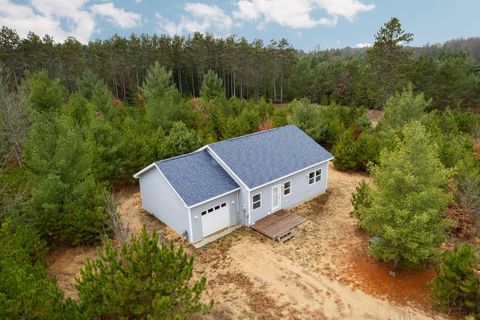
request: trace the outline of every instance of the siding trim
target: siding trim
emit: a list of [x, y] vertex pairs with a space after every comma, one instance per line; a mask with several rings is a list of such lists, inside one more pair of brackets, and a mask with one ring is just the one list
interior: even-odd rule
[[205, 200], [201, 202], [195, 204], [188, 207], [190, 209], [206, 203], [222, 197], [229, 194], [239, 190], [242, 189], [239, 187], [230, 191], [228, 191], [224, 193], [213, 197]]
[[154, 162], [154, 165], [156, 168], [160, 173], [167, 183], [178, 197], [181, 201], [183, 205], [187, 208], [189, 208], [189, 207], [183, 199], [178, 193], [175, 188], [174, 188], [170, 182], [163, 173]]
[[248, 190], [252, 191], [256, 191], [255, 190], [268, 185], [272, 184], [281, 180], [289, 177], [296, 174], [308, 169], [309, 169], [327, 162], [333, 160], [333, 156], [332, 158], [319, 162], [296, 171], [268, 182], [250, 189]]
[[188, 240], [191, 243], [193, 243], [193, 232], [192, 221], [191, 208], [187, 208], [188, 210], [188, 221], [189, 225]]

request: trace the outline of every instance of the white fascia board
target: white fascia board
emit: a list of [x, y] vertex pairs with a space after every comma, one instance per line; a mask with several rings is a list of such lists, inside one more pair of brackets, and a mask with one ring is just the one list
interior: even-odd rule
[[231, 172], [227, 172], [228, 174], [232, 174], [236, 179], [238, 179], [241, 184], [243, 184], [244, 187], [247, 191], [251, 189], [246, 185], [244, 181], [238, 177], [235, 173], [218, 155], [218, 154], [215, 153], [214, 150], [207, 145], [206, 148], [215, 156], [214, 159], [221, 164], [222, 164]]
[[240, 187], [237, 188], [219, 195], [208, 199], [190, 206], [189, 209], [199, 206], [206, 203], [222, 197], [228, 194], [232, 193], [241, 189]]
[[271, 184], [281, 180], [289, 177], [296, 174], [309, 169], [327, 162], [332, 160], [334, 159], [333, 157], [326, 160], [319, 162], [296, 171], [281, 177], [263, 184], [250, 189], [250, 191], [253, 191], [260, 188]]
[[149, 170], [153, 167], [156, 166], [155, 163], [153, 163], [151, 164], [134, 174], [133, 177], [136, 179], [138, 179], [139, 176], [145, 172]]
[[190, 208], [189, 207], [173, 186], [163, 173], [158, 167], [156, 164], [154, 164], [157, 169], [160, 173], [167, 183], [172, 189], [174, 192], [178, 197], [186, 208]]

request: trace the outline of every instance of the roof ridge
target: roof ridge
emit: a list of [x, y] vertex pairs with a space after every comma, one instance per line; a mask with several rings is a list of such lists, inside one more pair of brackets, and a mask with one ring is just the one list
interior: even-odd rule
[[155, 163], [162, 162], [169, 162], [167, 161], [178, 159], [184, 157], [190, 156], [201, 152], [206, 150], [204, 149], [200, 149], [184, 154], [175, 156], [164, 159], [159, 160], [155, 161]]
[[267, 133], [272, 131], [279, 130], [283, 128], [290, 127], [294, 127], [299, 128], [292, 124], [288, 124], [288, 125], [273, 128], [266, 130], [259, 131], [244, 135], [223, 140], [207, 144], [207, 146], [213, 145], [219, 143], [236, 140], [245, 138], [256, 135], [261, 134]]

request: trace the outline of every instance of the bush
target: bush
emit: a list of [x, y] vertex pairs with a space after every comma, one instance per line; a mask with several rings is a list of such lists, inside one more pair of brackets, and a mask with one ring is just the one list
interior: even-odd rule
[[192, 284], [191, 282], [194, 259], [183, 252], [182, 248], [175, 249], [173, 243], [169, 245], [162, 243], [159, 247], [157, 233], [148, 234], [144, 227], [139, 238], [133, 237], [129, 243], [124, 243], [120, 249], [113, 249], [111, 241], [107, 240], [103, 251], [95, 261], [88, 261], [76, 283], [80, 298], [80, 308], [88, 319], [188, 319], [190, 315], [201, 312], [206, 313], [210, 310], [212, 304], [204, 305], [201, 301], [201, 295], [205, 288], [206, 281], [205, 277]]
[[443, 257], [435, 278], [431, 285], [434, 292], [432, 299], [437, 306], [444, 311], [451, 311], [463, 314], [473, 314], [480, 317], [480, 277], [479, 273], [480, 263], [480, 258], [471, 245], [467, 244], [463, 244], [456, 247], [451, 251], [446, 253]]

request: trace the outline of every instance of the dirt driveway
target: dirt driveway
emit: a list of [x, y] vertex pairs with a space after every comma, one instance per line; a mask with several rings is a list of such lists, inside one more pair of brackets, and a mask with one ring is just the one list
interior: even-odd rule
[[[296, 237], [284, 244], [277, 243], [247, 228], [243, 228], [200, 249], [187, 248], [196, 256], [196, 277], [205, 276], [208, 281], [205, 299], [214, 299], [215, 305], [208, 318], [213, 319], [423, 319], [440, 318], [428, 309], [428, 282], [433, 274], [428, 270], [404, 274], [396, 272], [392, 277], [390, 266], [379, 264], [365, 254], [366, 237], [355, 228], [355, 220], [348, 215], [351, 210], [350, 194], [361, 180], [369, 178], [363, 175], [338, 172], [331, 165], [329, 173], [329, 191], [311, 201], [296, 208], [296, 212], [308, 220], [298, 228]], [[163, 238], [172, 239], [179, 243], [185, 242], [167, 227], [142, 210], [138, 190], [129, 190], [120, 194], [119, 210], [131, 233], [137, 233], [143, 224], [158, 231]], [[87, 257], [95, 256], [90, 249], [64, 249], [52, 254], [49, 270], [50, 274], [57, 276], [59, 284], [69, 296], [76, 297], [73, 283]]]

